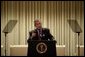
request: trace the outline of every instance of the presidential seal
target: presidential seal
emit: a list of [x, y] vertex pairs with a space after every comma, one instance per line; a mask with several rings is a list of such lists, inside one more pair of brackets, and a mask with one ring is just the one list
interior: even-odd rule
[[36, 45], [36, 49], [38, 53], [42, 54], [46, 52], [47, 50], [47, 45], [45, 43], [41, 42], [42, 43], [39, 43]]

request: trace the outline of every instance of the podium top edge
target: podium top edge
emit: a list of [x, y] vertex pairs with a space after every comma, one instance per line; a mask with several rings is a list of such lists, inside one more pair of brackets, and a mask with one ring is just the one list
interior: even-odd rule
[[44, 41], [49, 41], [47, 42], [52, 41], [56, 42], [56, 40], [28, 40], [28, 42], [33, 41], [41, 41], [39, 42]]

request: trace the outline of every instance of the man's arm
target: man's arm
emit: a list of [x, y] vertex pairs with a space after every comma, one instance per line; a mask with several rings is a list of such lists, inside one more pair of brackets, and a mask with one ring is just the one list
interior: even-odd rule
[[29, 32], [29, 37], [27, 41], [31, 40], [32, 38], [31, 39], [32, 32]]
[[47, 29], [47, 32], [50, 40], [53, 40], [53, 38], [52, 34], [51, 34], [49, 29]]
[[27, 40], [33, 40], [31, 39], [35, 38], [36, 34], [35, 30], [31, 30], [33, 31], [29, 32], [29, 39]]

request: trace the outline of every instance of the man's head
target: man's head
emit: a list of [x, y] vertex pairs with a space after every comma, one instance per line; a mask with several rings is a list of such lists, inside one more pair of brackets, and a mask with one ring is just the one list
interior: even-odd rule
[[38, 20], [34, 20], [34, 26], [37, 28], [41, 28], [42, 27], [41, 22], [37, 19]]

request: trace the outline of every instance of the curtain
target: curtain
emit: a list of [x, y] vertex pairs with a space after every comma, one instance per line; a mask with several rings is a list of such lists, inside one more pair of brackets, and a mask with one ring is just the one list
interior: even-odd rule
[[49, 28], [51, 33], [54, 37], [57, 42], [56, 46], [57, 45], [65, 45], [65, 55], [74, 55], [76, 49], [75, 46], [78, 45], [78, 37], [77, 33], [73, 32], [67, 21], [68, 20], [77, 20], [77, 21], [79, 25], [82, 30], [82, 33], [80, 33], [79, 42], [80, 45], [84, 45], [84, 2], [82, 1], [1, 1], [1, 43], [3, 46], [5, 38], [5, 37], [3, 32], [2, 32], [4, 28], [10, 19], [11, 20], [17, 20], [17, 24], [16, 25], [10, 33], [9, 33], [7, 37], [8, 37], [10, 45], [27, 45], [27, 40], [29, 36], [29, 31], [33, 30], [35, 28], [34, 25], [34, 20], [37, 19], [41, 20], [42, 24], [43, 27], [45, 28]]

